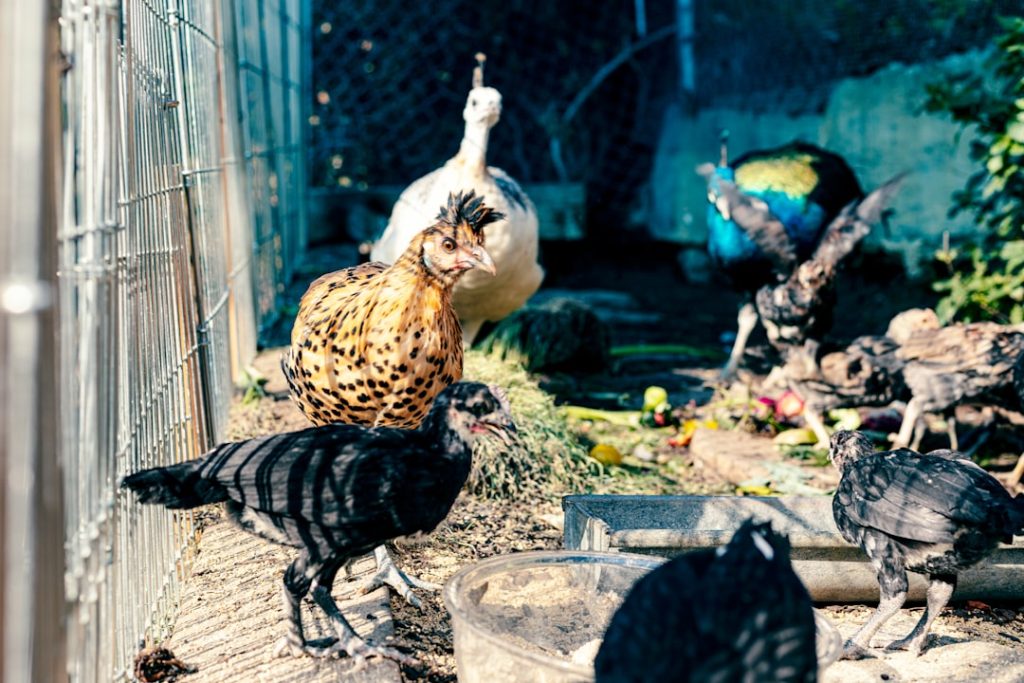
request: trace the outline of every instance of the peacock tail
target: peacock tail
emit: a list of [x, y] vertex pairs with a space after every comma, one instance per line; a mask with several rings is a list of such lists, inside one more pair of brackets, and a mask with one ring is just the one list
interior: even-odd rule
[[[738, 158], [729, 167], [717, 167], [710, 181], [712, 191], [718, 179], [732, 181], [742, 191], [765, 202], [773, 214], [783, 225], [800, 261], [807, 259], [816, 247], [824, 229], [847, 204], [864, 196], [859, 184], [849, 165], [838, 155], [808, 143], [794, 142], [774, 149], [752, 151]], [[718, 265], [730, 275], [740, 287], [754, 289], [773, 280], [772, 266], [761, 250], [742, 228], [721, 213], [712, 203], [708, 210], [709, 252]]]

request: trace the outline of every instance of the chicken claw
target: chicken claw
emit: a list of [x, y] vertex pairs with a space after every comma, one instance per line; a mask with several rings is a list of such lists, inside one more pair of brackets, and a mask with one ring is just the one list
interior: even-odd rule
[[384, 585], [389, 586], [393, 589], [411, 605], [418, 608], [422, 608], [422, 602], [418, 596], [413, 593], [413, 589], [417, 589], [434, 591], [439, 590], [442, 586], [411, 577], [406, 574], [396, 566], [385, 546], [379, 546], [374, 553], [378, 568], [377, 572], [363, 585], [358, 590], [358, 594], [366, 594]]
[[840, 659], [845, 660], [860, 660], [873, 657], [868, 650], [863, 646], [851, 640], [847, 640], [844, 644], [843, 648], [843, 652]]

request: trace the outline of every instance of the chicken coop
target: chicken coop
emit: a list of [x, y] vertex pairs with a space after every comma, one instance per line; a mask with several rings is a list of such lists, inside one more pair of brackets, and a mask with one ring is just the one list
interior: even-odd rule
[[65, 667], [72, 681], [127, 680], [139, 645], [165, 632], [192, 554], [193, 522], [188, 513], [172, 517], [129, 505], [116, 489], [118, 477], [137, 468], [191, 459], [222, 439], [234, 382], [254, 355], [260, 333], [279, 315], [279, 294], [305, 244], [304, 158], [310, 66], [307, 44], [311, 7], [298, 0], [188, 0], [154, 3], [143, 0], [69, 0], [65, 2], [5, 3], [0, 12], [3, 51], [0, 162], [4, 191], [4, 492], [3, 680], [59, 680]]
[[233, 398], [254, 378], [248, 367], [260, 348], [275, 344], [296, 314], [288, 285], [317, 276], [305, 262], [310, 247], [342, 242], [352, 265], [382, 233], [403, 188], [451, 159], [463, 142], [467, 96], [476, 79], [502, 93], [501, 118], [485, 149], [486, 161], [523, 185], [539, 216], [542, 263], [554, 283], [596, 253], [613, 262], [622, 244], [652, 244], [687, 269], [706, 242], [707, 186], [692, 170], [718, 159], [723, 130], [736, 151], [805, 139], [841, 152], [868, 188], [909, 169], [888, 231], [867, 238], [874, 248], [896, 252], [909, 273], [919, 271], [946, 234], [970, 234], [970, 220], [947, 217], [948, 197], [974, 169], [965, 145], [950, 144], [958, 129], [949, 120], [919, 118], [926, 86], [940, 76], [983, 65], [1000, 16], [1019, 12], [1019, 0], [887, 1], [634, 0], [630, 2], [447, 0], [426, 3], [374, 0], [0, 0], [0, 555], [4, 563], [0, 588], [0, 681], [129, 681], [136, 652], [172, 631], [175, 607], [194, 560], [197, 524], [193, 515], [139, 506], [118, 488], [121, 477], [136, 470], [193, 459], [224, 439]]

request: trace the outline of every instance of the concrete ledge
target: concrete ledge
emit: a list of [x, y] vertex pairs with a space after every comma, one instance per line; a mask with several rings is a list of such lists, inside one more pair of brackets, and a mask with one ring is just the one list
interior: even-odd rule
[[[694, 549], [718, 546], [726, 542], [745, 519], [751, 517], [772, 522], [775, 529], [788, 535], [792, 544], [794, 565], [815, 601], [832, 603], [874, 601], [878, 600], [878, 587], [874, 571], [862, 551], [843, 540], [834, 525], [830, 497], [782, 496], [778, 497], [573, 495], [562, 498], [565, 517], [564, 546], [569, 549], [647, 553], [670, 557]], [[961, 574], [955, 599], [1014, 600], [1024, 597], [1024, 539], [1017, 538], [1012, 546], [1001, 545], [987, 562]], [[924, 601], [926, 582], [920, 575], [910, 574], [910, 601]]]

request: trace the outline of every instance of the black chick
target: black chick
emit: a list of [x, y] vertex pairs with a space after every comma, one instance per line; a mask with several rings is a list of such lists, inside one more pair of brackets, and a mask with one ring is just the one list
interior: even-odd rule
[[[477, 383], [456, 383], [440, 393], [420, 427], [416, 430], [348, 425], [330, 425], [221, 445], [195, 461], [141, 471], [126, 477], [121, 485], [136, 492], [141, 503], [161, 504], [170, 509], [184, 509], [225, 501], [229, 516], [245, 530], [275, 542], [301, 549], [284, 574], [284, 595], [290, 618], [290, 629], [275, 651], [322, 656], [345, 653], [356, 658], [377, 655], [403, 661], [411, 661], [391, 648], [370, 646], [355, 633], [330, 595], [336, 573], [351, 560], [394, 538], [433, 530], [447, 514], [471, 471], [473, 442], [479, 435], [491, 433], [506, 439], [515, 431], [506, 397], [501, 389]], [[333, 626], [339, 640], [324, 648], [311, 646], [304, 637], [300, 613], [301, 599], [310, 592]]]
[[609, 324], [600, 319], [590, 306], [580, 301], [561, 297], [557, 297], [536, 304], [530, 303], [499, 322], [480, 346], [483, 352], [520, 363], [529, 372], [575, 371], [580, 372], [599, 371], [606, 366], [609, 358], [611, 332]]
[[1011, 497], [1001, 484], [983, 469], [954, 451], [945, 450], [925, 455], [906, 449], [875, 453], [871, 441], [862, 433], [842, 430], [835, 433], [830, 440], [830, 458], [842, 475], [833, 499], [833, 512], [836, 525], [845, 540], [862, 548], [876, 568], [880, 587], [880, 603], [873, 616], [844, 644], [844, 658], [863, 658], [875, 632], [903, 606], [908, 588], [908, 571], [928, 575], [927, 610], [912, 631], [904, 638], [890, 644], [887, 649], [906, 649], [918, 655], [923, 651], [932, 622], [949, 601], [957, 582], [957, 573], [980, 562], [1002, 542], [1011, 542], [1014, 535], [1024, 533], [1024, 496]]
[[690, 552], [665, 563], [638, 581], [612, 618], [595, 661], [596, 683], [656, 681], [691, 682], [775, 681], [808, 682], [817, 680], [814, 616], [810, 596], [791, 566], [789, 540], [773, 532], [770, 524], [747, 520], [723, 548]]

